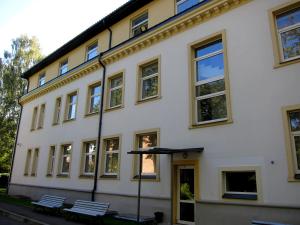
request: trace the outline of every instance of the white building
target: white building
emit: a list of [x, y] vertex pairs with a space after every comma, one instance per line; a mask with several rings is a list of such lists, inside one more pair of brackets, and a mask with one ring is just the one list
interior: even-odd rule
[[141, 209], [143, 215], [152, 215], [157, 211], [164, 212], [164, 224], [176, 223], [185, 224], [250, 224], [252, 219], [295, 224], [300, 224], [300, 63], [300, 0], [147, 0], [143, 1], [133, 0], [127, 3], [76, 37], [22, 75], [29, 80], [29, 92], [21, 98], [22, 112], [14, 155], [12, 176], [8, 192], [13, 195], [21, 194], [37, 199], [43, 194], [48, 193], [65, 196], [70, 203], [77, 199], [91, 199], [93, 193], [96, 201], [111, 202], [110, 208], [121, 213], [136, 213], [138, 182], [138, 157], [127, 153], [134, 150], [146, 150], [152, 147], [174, 149], [205, 148], [202, 152], [192, 152], [169, 155], [143, 155]]

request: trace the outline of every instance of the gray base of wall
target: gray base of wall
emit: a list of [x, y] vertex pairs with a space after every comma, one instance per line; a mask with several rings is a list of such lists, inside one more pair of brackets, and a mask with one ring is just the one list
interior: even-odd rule
[[300, 208], [292, 207], [285, 207], [275, 206], [277, 207], [268, 206], [248, 205], [224, 203], [210, 202], [198, 202], [196, 208], [196, 216], [197, 224], [202, 225], [250, 225], [252, 220], [257, 220], [264, 221], [281, 223], [293, 225], [300, 225]]

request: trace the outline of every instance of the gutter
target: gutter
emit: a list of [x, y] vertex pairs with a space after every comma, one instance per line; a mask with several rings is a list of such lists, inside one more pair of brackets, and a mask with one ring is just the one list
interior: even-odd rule
[[[15, 137], [14, 146], [12, 154], [12, 158], [11, 161], [8, 184], [6, 192], [7, 195], [9, 192], [9, 191], [11, 180], [13, 170], [15, 155], [16, 149], [18, 138], [20, 126], [20, 124], [22, 116], [23, 107], [22, 105], [18, 103], [19, 104], [21, 108], [20, 109], [19, 116], [17, 124], [17, 128]], [[26, 78], [27, 82], [26, 92], [27, 90], [28, 92], [29, 84], [29, 79]], [[25, 87], [24, 89], [24, 94], [25, 92]], [[19, 103], [19, 98], [18, 101]]]
[[[100, 53], [98, 59], [99, 64], [102, 66], [103, 70], [102, 80], [101, 87], [102, 85], [101, 94], [101, 100], [99, 120], [98, 133], [97, 139], [96, 158], [96, 162], [94, 178], [93, 188], [91, 194], [91, 201], [95, 201], [95, 193], [97, 189], [98, 183], [98, 172], [99, 168], [100, 148], [102, 131], [102, 126], [104, 106], [105, 83], [106, 79], [106, 67], [102, 61], [101, 59], [103, 55], [103, 53]], [[109, 26], [107, 29], [109, 30], [109, 49], [111, 48], [112, 38], [112, 31]]]

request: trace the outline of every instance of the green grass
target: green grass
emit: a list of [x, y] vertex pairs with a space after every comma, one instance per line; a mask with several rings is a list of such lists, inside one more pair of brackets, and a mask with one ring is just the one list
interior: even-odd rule
[[31, 202], [29, 199], [18, 198], [16, 197], [8, 196], [6, 193], [6, 189], [4, 188], [0, 188], [0, 202], [1, 202], [17, 205], [29, 207], [32, 207]]

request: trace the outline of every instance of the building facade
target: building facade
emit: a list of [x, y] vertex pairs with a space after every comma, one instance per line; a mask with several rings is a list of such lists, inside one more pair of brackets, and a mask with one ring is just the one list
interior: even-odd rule
[[261, 220], [295, 224], [300, 224], [300, 90], [300, 0], [291, 0], [132, 0], [127, 3], [73, 39], [22, 75], [28, 82], [28, 93], [21, 97], [22, 112], [19, 125], [9, 191], [13, 195], [25, 195], [35, 199], [46, 193], [65, 196], [70, 204], [77, 199], [91, 199], [92, 194], [97, 201], [110, 202], [110, 208], [121, 213], [136, 213], [139, 162], [138, 157], [127, 153], [133, 150], [147, 150], [158, 147], [171, 149], [204, 148], [204, 151], [165, 155], [144, 154], [142, 160], [142, 170], [141, 209], [142, 215], [150, 216], [159, 211], [164, 213], [164, 223], [195, 224], [250, 224], [251, 220]]

